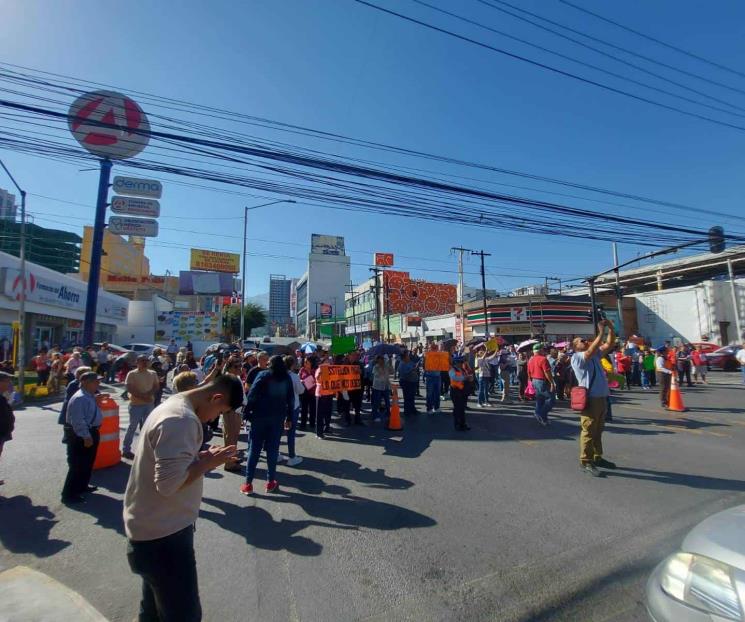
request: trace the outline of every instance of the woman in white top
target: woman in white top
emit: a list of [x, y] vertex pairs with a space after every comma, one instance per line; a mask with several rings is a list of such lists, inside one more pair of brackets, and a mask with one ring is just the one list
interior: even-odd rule
[[490, 357], [487, 356], [486, 348], [479, 350], [476, 354], [475, 364], [478, 381], [478, 407], [490, 406], [488, 399], [488, 390], [492, 375], [492, 371], [489, 362]]

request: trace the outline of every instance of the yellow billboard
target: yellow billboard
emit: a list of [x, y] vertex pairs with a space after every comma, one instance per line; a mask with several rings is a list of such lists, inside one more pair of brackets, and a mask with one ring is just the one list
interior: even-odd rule
[[236, 253], [214, 251], [192, 248], [190, 253], [190, 270], [231, 273], [236, 274], [240, 272], [240, 255]]

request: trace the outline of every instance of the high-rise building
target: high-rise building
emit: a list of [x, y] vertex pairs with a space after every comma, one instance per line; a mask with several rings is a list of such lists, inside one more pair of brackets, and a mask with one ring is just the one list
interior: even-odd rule
[[344, 238], [339, 236], [311, 234], [311, 251], [309, 255], [307, 270], [298, 281], [296, 287], [297, 310], [296, 323], [298, 334], [316, 338], [323, 336], [328, 337], [334, 334], [334, 327], [345, 322], [344, 304], [346, 287], [350, 280], [350, 258], [345, 255]]
[[290, 306], [290, 300], [292, 280], [283, 275], [271, 274], [269, 284], [269, 299], [268, 320], [269, 326], [276, 330], [276, 327], [284, 328], [289, 324], [291, 319]]

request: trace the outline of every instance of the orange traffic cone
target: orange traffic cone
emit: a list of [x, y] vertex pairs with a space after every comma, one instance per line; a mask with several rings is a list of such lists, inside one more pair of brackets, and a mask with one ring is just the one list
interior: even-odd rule
[[398, 399], [398, 385], [393, 382], [391, 387], [392, 391], [392, 402], [390, 415], [389, 419], [388, 428], [390, 430], [398, 431], [403, 429], [400, 413], [400, 409]]
[[671, 380], [671, 384], [669, 398], [668, 410], [680, 412], [683, 412], [687, 410], [683, 402], [682, 396], [675, 372], [674, 374], [673, 372]]

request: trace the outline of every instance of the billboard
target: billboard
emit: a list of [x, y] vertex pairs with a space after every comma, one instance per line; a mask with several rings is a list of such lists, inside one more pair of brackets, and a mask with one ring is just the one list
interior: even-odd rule
[[320, 313], [320, 318], [330, 318], [332, 315], [332, 305], [325, 303], [319, 303]]
[[219, 272], [235, 274], [240, 273], [240, 255], [236, 253], [214, 251], [192, 248], [190, 252], [190, 270], [198, 270], [212, 272]]
[[233, 275], [221, 272], [180, 271], [179, 276], [179, 295], [203, 295], [224, 296], [231, 297], [234, 291], [233, 282]]
[[391, 253], [384, 253], [376, 252], [374, 256], [375, 260], [375, 266], [389, 267], [394, 265], [394, 255]]
[[179, 343], [184, 343], [188, 340], [201, 341], [218, 341], [220, 337], [220, 314], [212, 312], [178, 311], [169, 311], [159, 313], [156, 319], [156, 341], [163, 341], [174, 339]]
[[340, 236], [336, 236], [317, 234], [311, 234], [311, 254], [334, 255], [341, 256], [345, 255], [344, 238]]

